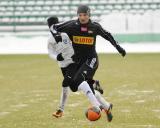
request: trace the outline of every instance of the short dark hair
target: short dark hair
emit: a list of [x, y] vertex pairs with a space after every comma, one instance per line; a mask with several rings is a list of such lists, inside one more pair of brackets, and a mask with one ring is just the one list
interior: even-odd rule
[[51, 27], [51, 25], [59, 23], [59, 21], [57, 17], [53, 16], [51, 18], [50, 16], [47, 20], [48, 26]]

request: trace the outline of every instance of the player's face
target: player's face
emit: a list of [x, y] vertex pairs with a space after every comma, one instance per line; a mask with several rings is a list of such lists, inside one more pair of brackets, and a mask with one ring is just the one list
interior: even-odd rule
[[81, 24], [85, 24], [88, 23], [90, 18], [88, 14], [86, 13], [79, 13], [78, 16], [79, 20]]

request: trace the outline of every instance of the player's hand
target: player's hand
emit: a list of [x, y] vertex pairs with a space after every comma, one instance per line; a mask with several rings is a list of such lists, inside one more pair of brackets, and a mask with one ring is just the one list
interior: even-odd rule
[[57, 60], [59, 61], [63, 61], [64, 59], [62, 55], [62, 53], [61, 53], [57, 55]]
[[55, 34], [54, 37], [57, 43], [62, 42], [62, 38], [60, 34]]
[[119, 45], [117, 45], [116, 48], [120, 54], [124, 57], [126, 55], [126, 51]]

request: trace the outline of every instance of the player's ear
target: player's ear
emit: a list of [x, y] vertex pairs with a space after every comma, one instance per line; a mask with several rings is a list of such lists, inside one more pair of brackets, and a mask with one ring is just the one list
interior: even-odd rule
[[50, 28], [53, 24], [57, 24], [59, 22], [57, 17], [49, 17], [47, 20], [48, 25]]

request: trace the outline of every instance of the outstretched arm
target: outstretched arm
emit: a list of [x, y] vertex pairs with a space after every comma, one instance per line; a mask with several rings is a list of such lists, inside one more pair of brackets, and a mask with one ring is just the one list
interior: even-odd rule
[[107, 32], [106, 30], [102, 28], [100, 24], [96, 23], [95, 24], [97, 25], [98, 31], [97, 30], [98, 35], [102, 36], [104, 38], [110, 42], [118, 51], [123, 57], [126, 55], [126, 51], [119, 45], [117, 41], [115, 41], [115, 40], [111, 34], [112, 33]]

